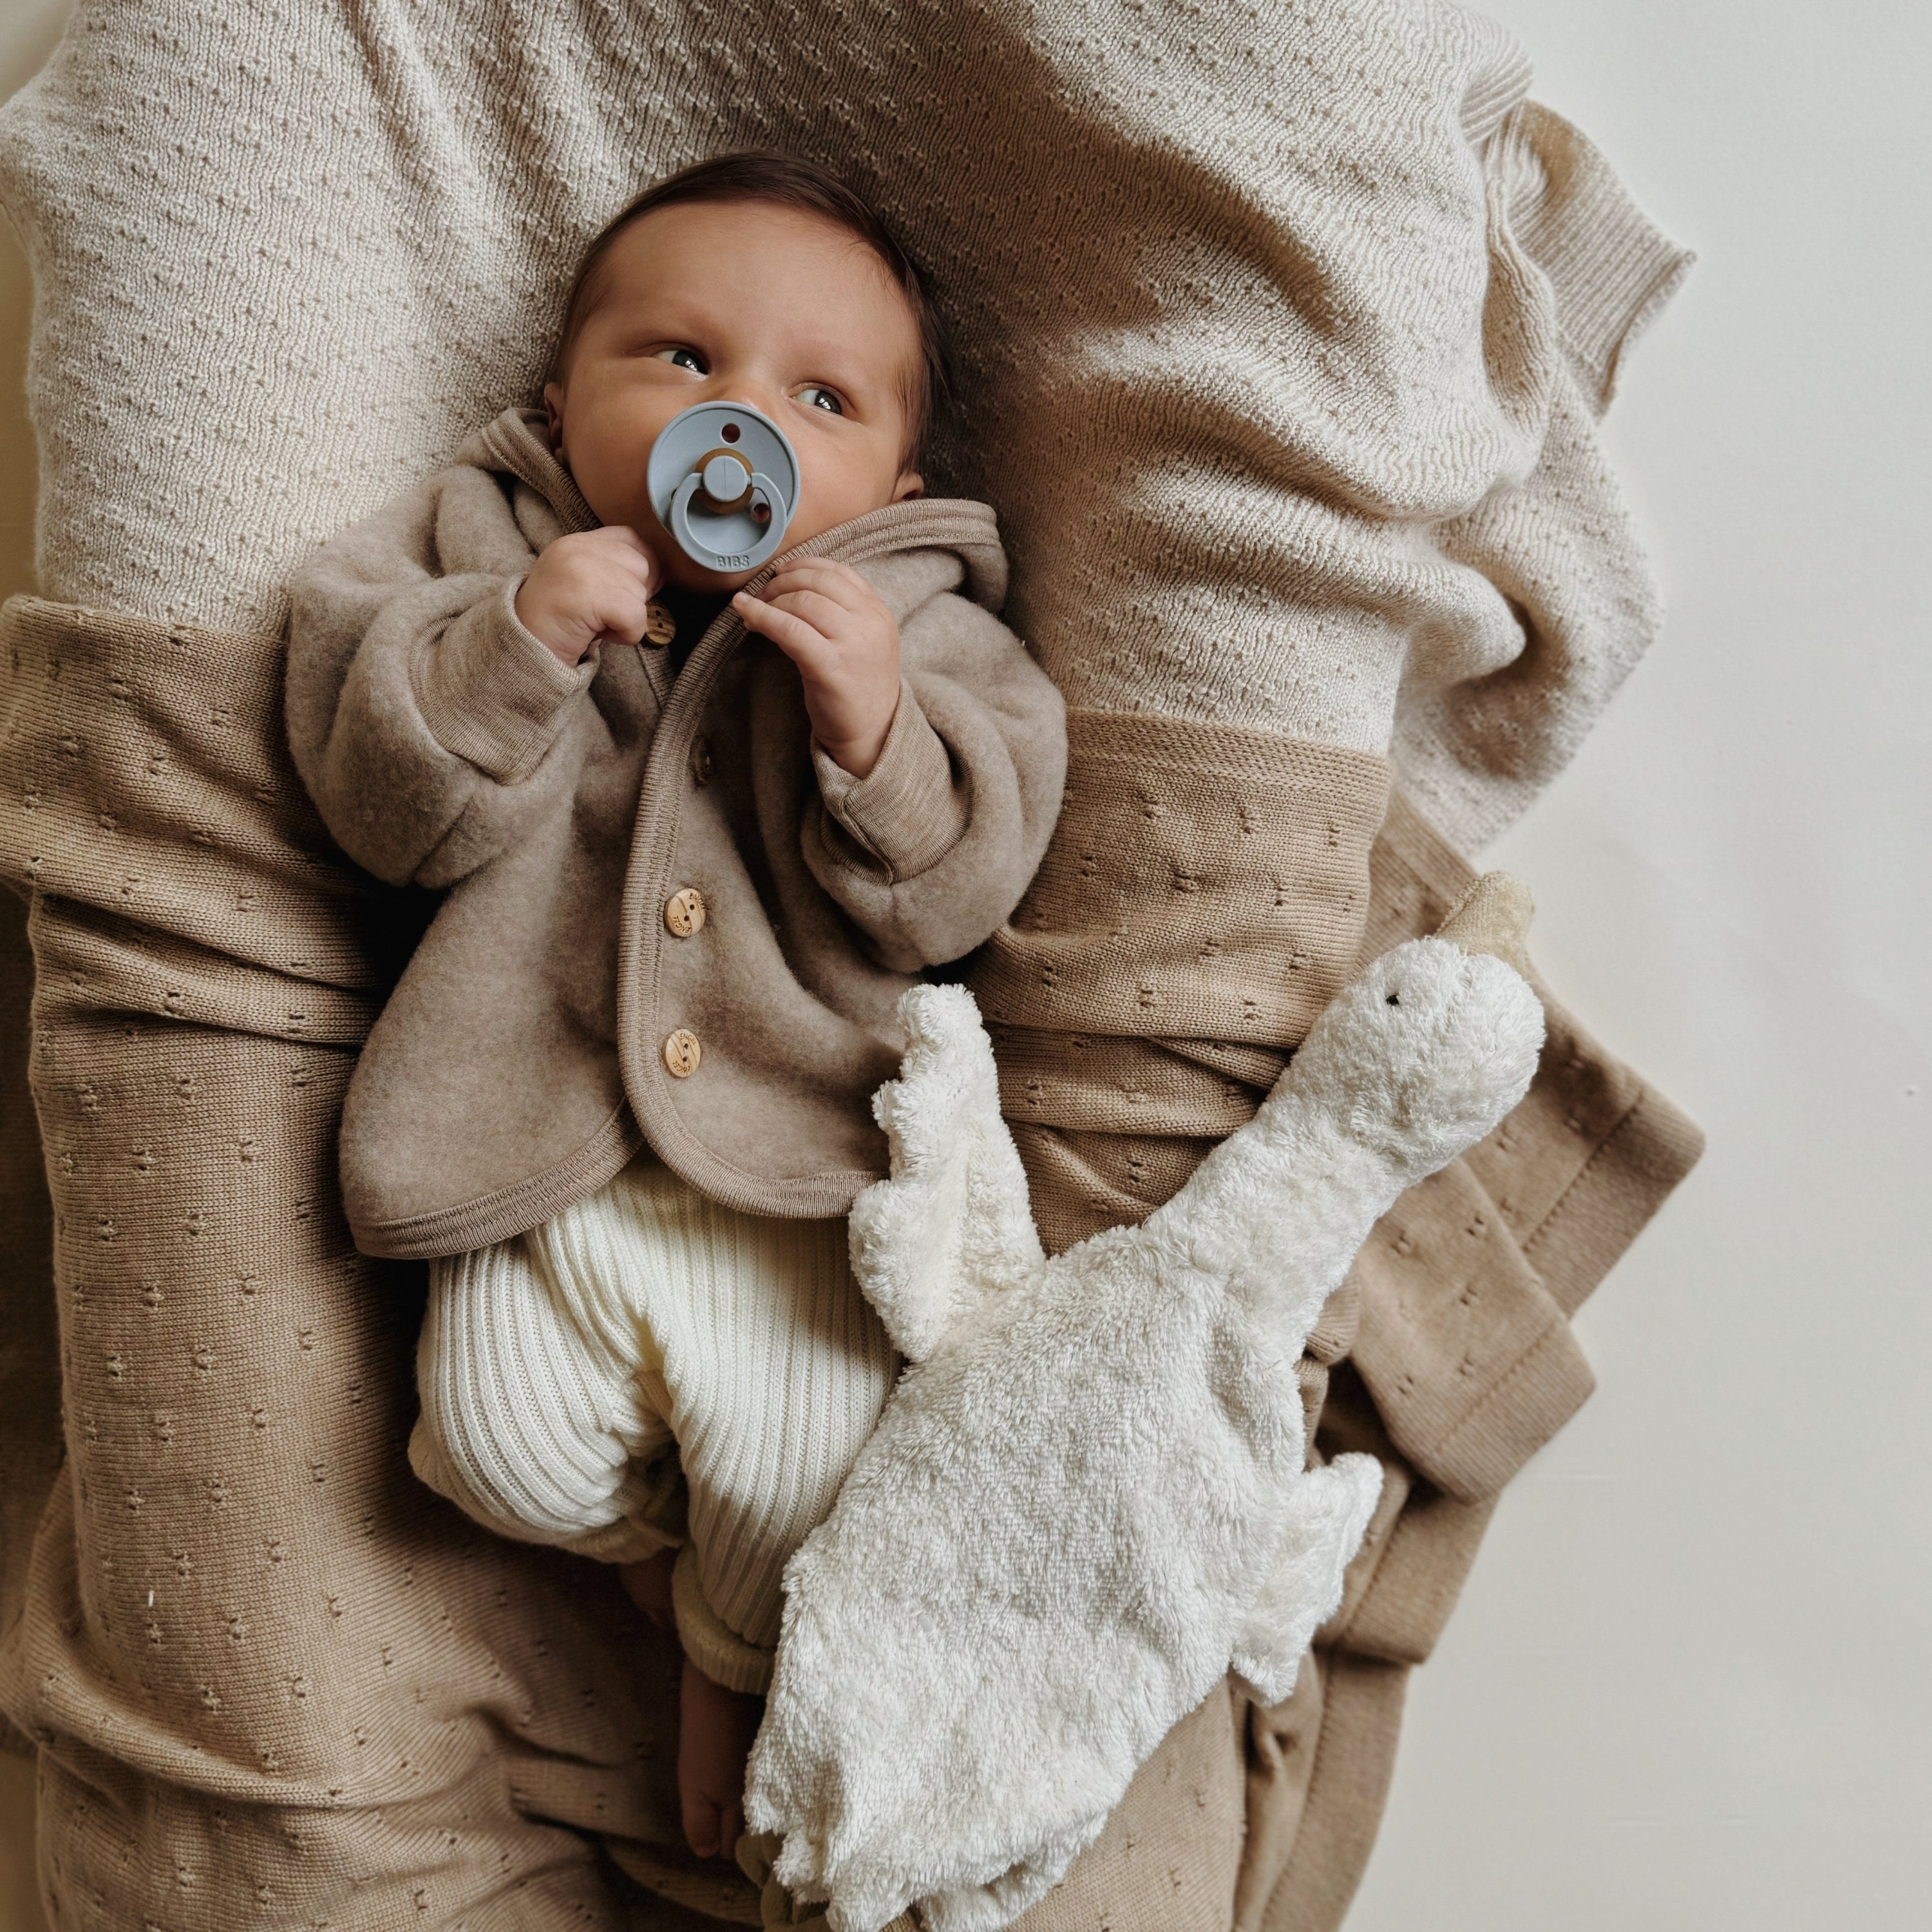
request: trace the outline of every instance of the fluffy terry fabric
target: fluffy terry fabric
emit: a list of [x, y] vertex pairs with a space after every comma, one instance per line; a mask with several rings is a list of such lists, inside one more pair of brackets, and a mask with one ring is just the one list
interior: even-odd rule
[[1309, 1471], [1295, 1360], [1373, 1223], [1400, 1195], [1489, 1133], [1527, 1091], [1544, 1036], [1540, 1004], [1510, 966], [1440, 938], [1413, 941], [1381, 958], [1324, 1013], [1268, 1101], [1142, 1227], [1102, 1233], [1048, 1262], [1031, 1225], [1020, 1160], [1000, 1118], [992, 1050], [962, 988], [916, 989], [902, 1003], [912, 1042], [902, 1078], [879, 1096], [894, 1173], [854, 1204], [854, 1266], [912, 1370], [827, 1519], [791, 1565], [778, 1676], [753, 1762], [747, 1817], [784, 1840], [776, 1871], [806, 1897], [830, 1898], [834, 1932], [873, 1932], [914, 1901], [937, 1932], [993, 1932], [1041, 1896], [1098, 1833], [1139, 1765], [1232, 1665], [1265, 1705], [1286, 1698], [1316, 1628], [1332, 1613], [1381, 1489], [1374, 1458], [1350, 1454]]
[[611, 1562], [631, 1562], [682, 1541], [674, 1603], [684, 1650], [715, 1681], [745, 1691], [766, 1688], [778, 1632], [784, 1564], [826, 1511], [889, 1394], [897, 1364], [878, 1320], [851, 1276], [844, 1221], [790, 1221], [742, 1214], [705, 1198], [646, 1156], [604, 1189], [520, 1239], [434, 1264], [417, 1378], [424, 1406], [410, 1450], [418, 1475], [486, 1526], [518, 1540], [550, 1543]]

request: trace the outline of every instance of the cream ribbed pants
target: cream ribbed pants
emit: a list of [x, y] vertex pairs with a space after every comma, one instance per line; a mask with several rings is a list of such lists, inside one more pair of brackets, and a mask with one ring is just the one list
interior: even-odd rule
[[780, 1623], [782, 1570], [793, 1552], [825, 1515], [889, 1394], [898, 1364], [881, 1327], [850, 1274], [843, 1220], [790, 1221], [742, 1214], [705, 1198], [646, 1154], [602, 1191], [520, 1238], [434, 1263], [417, 1366], [422, 1412], [409, 1449], [418, 1476], [488, 1527], [513, 1539], [559, 1545], [610, 1562], [631, 1562], [682, 1543], [674, 1575], [674, 1604], [686, 1652], [715, 1681], [741, 1690], [766, 1689]]

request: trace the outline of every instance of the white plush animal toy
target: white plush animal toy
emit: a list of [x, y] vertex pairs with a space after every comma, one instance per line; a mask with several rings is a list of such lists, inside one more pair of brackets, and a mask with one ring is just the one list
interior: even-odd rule
[[1322, 1014], [1254, 1119], [1214, 1150], [1179, 1193], [1138, 1227], [1110, 1229], [1048, 1260], [1031, 1220], [1023, 1169], [1002, 1119], [991, 1046], [963, 988], [922, 986], [905, 994], [903, 1074], [874, 1102], [891, 1148], [891, 1176], [860, 1196], [850, 1218], [854, 1267], [910, 1366], [830, 1514], [791, 1562], [775, 1680], [747, 1790], [751, 1827], [781, 1840], [772, 1870], [797, 1900], [826, 1900], [832, 1932], [875, 1932], [914, 1901], [931, 1932], [994, 1932], [1046, 1892], [1097, 1834], [1138, 1766], [1232, 1666], [1267, 1703], [1287, 1695], [1313, 1633], [1332, 1612], [1379, 1492], [1379, 1465], [1358, 1454], [1309, 1468], [1295, 1365], [1312, 1326], [1377, 1219], [1408, 1189], [1485, 1136], [1526, 1092], [1544, 1037], [1540, 1003], [1510, 964], [1528, 895], [1504, 874], [1480, 880], [1437, 937], [1406, 943], [1375, 961]]

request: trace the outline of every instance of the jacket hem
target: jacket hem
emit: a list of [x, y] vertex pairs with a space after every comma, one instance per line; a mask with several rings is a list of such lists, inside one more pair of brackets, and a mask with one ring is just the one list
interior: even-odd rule
[[495, 1245], [543, 1224], [610, 1183], [645, 1145], [645, 1138], [627, 1106], [620, 1106], [593, 1136], [557, 1165], [519, 1183], [447, 1208], [392, 1220], [366, 1220], [350, 1211], [350, 1229], [359, 1250], [382, 1259], [434, 1260]]

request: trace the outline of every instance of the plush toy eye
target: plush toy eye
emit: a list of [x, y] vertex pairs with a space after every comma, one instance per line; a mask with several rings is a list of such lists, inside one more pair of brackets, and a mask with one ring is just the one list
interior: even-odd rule
[[1385, 1004], [1392, 1006], [1399, 1006], [1400, 1003], [1399, 997], [1396, 993], [1392, 992], [1385, 997]]

